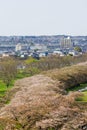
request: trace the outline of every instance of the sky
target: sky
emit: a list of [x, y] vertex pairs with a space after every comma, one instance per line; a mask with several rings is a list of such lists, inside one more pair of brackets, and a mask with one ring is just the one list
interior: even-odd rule
[[87, 35], [87, 0], [0, 0], [0, 35], [3, 36], [24, 35]]

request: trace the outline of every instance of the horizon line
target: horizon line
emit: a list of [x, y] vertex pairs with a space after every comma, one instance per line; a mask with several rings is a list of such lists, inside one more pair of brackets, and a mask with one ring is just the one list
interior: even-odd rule
[[74, 37], [79, 36], [85, 36], [83, 37], [87, 36], [87, 35], [74, 35], [62, 34], [52, 34], [54, 35], [50, 34], [43, 34], [39, 35], [0, 35], [0, 37], [17, 37], [24, 36], [22, 37], [27, 36], [34, 37], [32, 36], [36, 37], [47, 36], [70, 36]]

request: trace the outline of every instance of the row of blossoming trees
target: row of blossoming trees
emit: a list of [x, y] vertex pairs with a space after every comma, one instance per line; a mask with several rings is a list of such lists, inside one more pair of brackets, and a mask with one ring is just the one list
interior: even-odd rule
[[[37, 74], [43, 71], [46, 71], [52, 69], [59, 68], [71, 65], [76, 64], [80, 62], [84, 62], [87, 61], [87, 54], [83, 54], [85, 55], [76, 56], [78, 57], [68, 56], [61, 57], [59, 56], [50, 56], [42, 58], [39, 60], [37, 60], [30, 58], [27, 60], [29, 62], [26, 62], [26, 60], [22, 60], [13, 58], [5, 58], [0, 60], [0, 80], [1, 80], [5, 83], [8, 88], [10, 84], [11, 84], [12, 80], [16, 79], [19, 72], [20, 74], [20, 71], [23, 76], [24, 74], [24, 77], [29, 76], [33, 76], [31, 75]], [[19, 69], [18, 70], [18, 66], [25, 66], [23, 67]]]

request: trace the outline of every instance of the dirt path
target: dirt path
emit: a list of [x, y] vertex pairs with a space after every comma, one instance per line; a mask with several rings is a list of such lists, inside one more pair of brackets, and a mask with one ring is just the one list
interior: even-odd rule
[[36, 110], [41, 108], [41, 107], [45, 108], [47, 107], [46, 104], [51, 105], [51, 104], [55, 99], [57, 95], [55, 91], [59, 91], [59, 89], [56, 85], [56, 81], [53, 80], [49, 77], [47, 77], [43, 75], [36, 75], [38, 76], [34, 76], [27, 78], [26, 78], [16, 81], [14, 88], [15, 87], [20, 88], [20, 90], [16, 93], [14, 97], [9, 104], [2, 108], [1, 107], [0, 114], [0, 118], [4, 117], [7, 118], [13, 118], [13, 112], [15, 113], [16, 110], [16, 113], [19, 113], [27, 109], [33, 110], [34, 109]]
[[87, 62], [81, 62], [83, 63], [79, 63], [76, 65], [87, 65]]

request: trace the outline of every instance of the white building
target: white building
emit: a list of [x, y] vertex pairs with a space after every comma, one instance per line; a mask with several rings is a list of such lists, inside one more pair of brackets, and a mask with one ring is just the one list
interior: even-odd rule
[[31, 46], [30, 45], [30, 50], [44, 50], [42, 51], [47, 50], [47, 46], [38, 44], [36, 44]]
[[3, 52], [2, 57], [9, 57], [9, 54], [8, 53], [4, 53]]
[[15, 51], [21, 51], [22, 47], [21, 43], [18, 43], [15, 48]]
[[45, 57], [47, 55], [43, 52], [41, 52], [40, 54], [39, 52], [39, 57]]
[[61, 40], [60, 47], [63, 49], [69, 49], [73, 48], [73, 44], [70, 37], [64, 38], [64, 36]]
[[54, 52], [53, 50], [53, 54], [56, 55], [57, 54], [61, 56], [64, 56], [64, 52], [63, 54], [62, 50], [58, 49], [57, 48]]
[[79, 55], [80, 53], [77, 51], [73, 50], [68, 52], [70, 53], [68, 54], [75, 56]]

